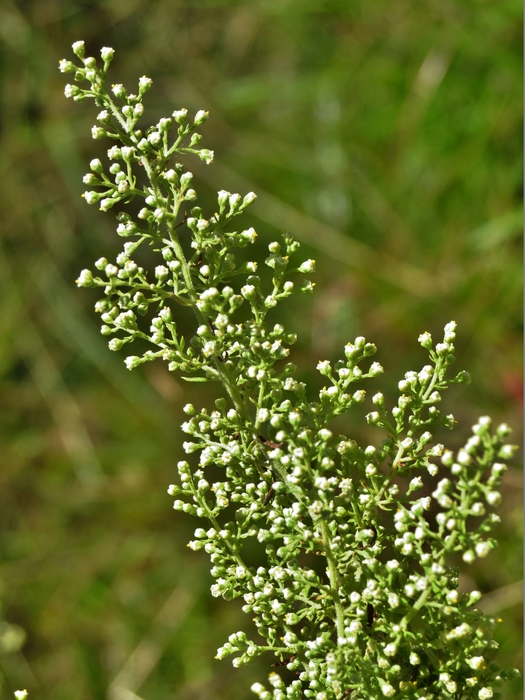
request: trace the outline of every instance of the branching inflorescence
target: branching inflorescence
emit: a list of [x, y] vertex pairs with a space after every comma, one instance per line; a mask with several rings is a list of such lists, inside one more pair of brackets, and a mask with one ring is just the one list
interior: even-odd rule
[[[492, 510], [501, 503], [498, 488], [514, 447], [504, 442], [511, 431], [504, 423], [493, 431], [489, 417], [480, 418], [465, 446], [455, 454], [434, 440], [435, 429], [454, 427], [453, 415], [443, 415], [437, 407], [448, 384], [468, 382], [467, 372], [447, 377], [454, 357], [455, 322], [446, 325], [443, 341], [434, 345], [429, 332], [418, 337], [430, 363], [400, 380], [397, 404], [391, 409], [382, 393], [376, 393], [365, 422], [378, 428], [378, 444], [365, 446], [331, 429], [334, 417], [352, 411], [366, 400], [362, 382], [383, 372], [380, 363], [370, 361], [377, 348], [360, 336], [344, 347], [344, 357], [334, 364], [321, 360], [316, 367], [327, 383], [315, 398], [294, 376], [297, 367], [286, 361], [296, 335], [266, 321], [268, 311], [291, 294], [313, 291], [313, 284], [302, 276], [314, 271], [314, 260], [291, 264], [299, 245], [288, 235], [269, 245], [270, 280], [259, 277], [256, 262], [237, 263], [233, 250], [255, 242], [255, 230], [232, 230], [234, 220], [256, 197], [219, 191], [216, 212], [207, 216], [197, 205], [192, 173], [177, 159], [194, 156], [210, 164], [214, 152], [199, 147], [201, 136], [195, 131], [209, 115], [199, 110], [192, 121], [183, 108], [144, 131], [137, 126], [144, 113], [142, 99], [152, 80], [140, 77], [137, 94], [129, 94], [120, 83], [106, 90], [106, 73], [115, 51], [102, 48], [102, 65], [86, 55], [83, 41], [72, 45], [80, 65], [62, 59], [60, 71], [74, 74], [75, 83], [89, 82], [90, 88], [67, 84], [65, 94], [78, 102], [90, 96], [101, 110], [92, 131], [93, 139], [112, 138], [108, 167], [92, 159], [83, 198], [104, 210], [139, 199], [143, 207], [117, 213], [117, 233], [128, 240], [113, 264], [102, 258], [95, 263], [98, 273], [83, 269], [76, 283], [82, 287], [100, 287], [105, 295], [96, 305], [112, 351], [138, 339], [149, 348], [124, 360], [129, 370], [159, 357], [188, 381], [219, 381], [226, 390], [211, 412], [186, 405], [184, 452], [198, 455], [198, 463], [178, 462], [180, 485], [169, 486], [175, 508], [208, 522], [188, 545], [211, 556], [212, 596], [244, 599], [243, 609], [255, 622], [254, 634], [233, 633], [217, 653], [219, 660], [232, 655], [237, 667], [264, 653], [280, 673], [270, 673], [268, 689], [256, 682], [251, 689], [259, 698], [374, 699], [386, 697], [429, 699], [498, 698], [494, 689], [507, 676], [492, 662], [497, 645], [491, 637], [496, 621], [475, 609], [480, 592], [458, 593], [458, 569], [450, 564], [460, 558], [468, 563], [488, 555], [495, 543], [488, 535], [499, 518]], [[190, 307], [196, 316], [195, 333], [188, 339], [177, 329], [177, 307]], [[159, 255], [159, 264], [149, 271], [133, 260], [138, 248], [146, 243]], [[255, 545], [262, 555], [259, 567], [246, 563]]]

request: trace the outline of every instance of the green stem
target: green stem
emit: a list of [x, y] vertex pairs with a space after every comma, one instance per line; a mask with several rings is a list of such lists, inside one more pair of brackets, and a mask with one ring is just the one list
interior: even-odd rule
[[339, 577], [336, 562], [330, 547], [331, 541], [330, 532], [326, 521], [323, 518], [320, 522], [325, 555], [327, 560], [330, 583], [330, 589], [336, 612], [336, 623], [338, 638], [342, 640], [345, 636], [344, 627], [344, 612], [338, 589]]
[[[191, 275], [190, 266], [186, 258], [175, 229], [170, 226], [169, 233], [177, 258], [181, 265], [181, 269], [191, 303], [199, 324], [205, 325], [209, 325], [209, 318], [199, 310], [196, 304], [197, 300], [197, 296]], [[230, 374], [224, 364], [218, 358], [214, 358], [214, 363], [219, 376], [229, 395], [237, 411], [247, 422], [252, 423], [246, 406], [239, 390]], [[178, 201], [174, 208], [174, 214], [176, 218], [180, 204]]]

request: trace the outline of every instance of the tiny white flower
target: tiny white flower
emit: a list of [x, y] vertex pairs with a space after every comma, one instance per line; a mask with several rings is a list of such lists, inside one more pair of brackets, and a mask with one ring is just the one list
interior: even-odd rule
[[492, 548], [489, 542], [480, 542], [476, 544], [475, 549], [476, 553], [479, 558], [483, 558], [487, 556], [491, 551]]
[[249, 284], [246, 285], [244, 285], [241, 289], [241, 295], [247, 299], [253, 299], [256, 295], [256, 291], [254, 286]]
[[194, 123], [195, 125], [199, 125], [203, 123], [209, 116], [209, 112], [204, 110], [199, 110], [196, 114], [194, 118]]
[[257, 418], [258, 422], [264, 422], [270, 419], [270, 412], [265, 408], [261, 408], [258, 412]]
[[396, 693], [395, 689], [394, 688], [391, 684], [387, 683], [383, 683], [381, 686], [381, 690], [384, 696], [387, 697], [393, 697]]
[[153, 145], [157, 145], [162, 142], [162, 135], [159, 131], [154, 131], [148, 135], [148, 141]]
[[502, 446], [500, 451], [499, 456], [504, 458], [505, 459], [510, 459], [514, 455], [516, 448], [514, 445], [507, 444]]
[[316, 368], [321, 374], [325, 375], [329, 374], [331, 367], [330, 362], [327, 360], [322, 360], [324, 361], [319, 361], [316, 367]]
[[423, 482], [421, 477], [419, 476], [412, 479], [409, 484], [409, 490], [411, 491], [416, 490], [422, 487], [423, 486]]
[[81, 58], [84, 56], [85, 52], [85, 42], [83, 41], [77, 41], [72, 44], [72, 49], [74, 54]]
[[424, 332], [419, 336], [418, 341], [423, 347], [427, 348], [431, 348], [432, 346], [432, 337], [430, 333], [428, 332]]
[[496, 491], [492, 491], [488, 493], [487, 492], [486, 499], [490, 506], [496, 506], [500, 505], [502, 498], [500, 493]]
[[424, 529], [420, 526], [418, 526], [415, 531], [414, 534], [416, 540], [420, 540], [424, 539], [425, 535], [425, 533]]
[[61, 59], [59, 62], [59, 68], [60, 72], [64, 73], [69, 72], [73, 72], [77, 69], [76, 68], [72, 62], [65, 59]]
[[95, 125], [96, 126], [93, 126], [91, 130], [92, 138], [95, 139], [99, 139], [103, 138], [106, 134], [105, 130]]
[[128, 356], [125, 360], [125, 362], [127, 369], [131, 370], [137, 367], [141, 362], [141, 358], [137, 356]]
[[468, 659], [467, 658], [467, 663], [472, 669], [476, 670], [480, 670], [484, 668], [485, 666], [485, 660], [483, 656], [475, 656]]
[[379, 362], [373, 362], [369, 370], [369, 374], [373, 377], [377, 376], [383, 373], [384, 370], [382, 366]]
[[152, 80], [148, 77], [146, 76], [142, 76], [139, 80], [138, 82], [139, 86], [139, 90], [141, 93], [144, 92], [150, 88], [152, 84]]
[[457, 461], [461, 464], [464, 465], [468, 465], [471, 463], [472, 459], [470, 454], [465, 450], [460, 450], [457, 457]]
[[204, 162], [208, 164], [212, 163], [214, 158], [214, 152], [211, 150], [205, 149], [201, 149], [198, 153], [199, 158]]
[[183, 108], [179, 110], [175, 110], [172, 114], [173, 117], [177, 123], [182, 124], [186, 121], [188, 113], [188, 110], [185, 108]]
[[302, 263], [298, 269], [299, 272], [306, 273], [311, 273], [315, 272], [315, 260], [311, 259], [308, 259]]
[[104, 62], [106, 62], [110, 61], [113, 57], [115, 52], [113, 48], [109, 47], [103, 47], [100, 52], [102, 58]]
[[73, 97], [79, 93], [79, 89], [76, 85], [67, 84], [64, 89], [64, 95], [67, 97], [65, 98], [69, 98]]
[[93, 282], [93, 276], [91, 271], [87, 269], [81, 270], [81, 272], [76, 282], [77, 286], [82, 287], [86, 287], [90, 286]]
[[457, 590], [450, 590], [447, 594], [446, 596], [447, 600], [450, 604], [454, 604], [458, 603], [459, 599], [459, 594]]
[[494, 463], [492, 467], [492, 474], [494, 475], [498, 475], [498, 476], [504, 472], [507, 468], [505, 464], [499, 463]]

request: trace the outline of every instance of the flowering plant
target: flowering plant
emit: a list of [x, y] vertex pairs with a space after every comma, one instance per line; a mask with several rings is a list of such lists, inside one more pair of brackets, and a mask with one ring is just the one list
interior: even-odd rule
[[[203, 520], [189, 546], [211, 556], [212, 596], [244, 600], [243, 610], [254, 620], [254, 633], [233, 632], [216, 654], [219, 659], [231, 656], [238, 667], [265, 653], [280, 671], [269, 674], [269, 688], [255, 682], [251, 690], [262, 700], [405, 698], [424, 700], [500, 697], [494, 690], [510, 673], [500, 672], [493, 659], [497, 645], [491, 636], [496, 622], [475, 608], [480, 592], [459, 593], [457, 557], [468, 563], [487, 556], [495, 544], [489, 533], [500, 518], [492, 511], [501, 501], [498, 486], [515, 446], [505, 443], [510, 431], [505, 423], [493, 429], [490, 418], [480, 417], [464, 447], [455, 453], [434, 439], [437, 429], [454, 428], [454, 417], [438, 410], [442, 395], [450, 384], [470, 381], [466, 372], [449, 375], [454, 359], [455, 322], [446, 324], [443, 340], [436, 345], [428, 332], [418, 338], [429, 359], [421, 370], [408, 372], [398, 385], [399, 397], [392, 407], [380, 391], [372, 397], [373, 408], [364, 418], [379, 433], [376, 444], [363, 445], [332, 428], [335, 416], [358, 413], [366, 397], [363, 382], [384, 372], [380, 364], [370, 360], [377, 348], [360, 336], [346, 346], [339, 362], [320, 361], [316, 367], [327, 383], [316, 396], [295, 377], [296, 367], [287, 360], [296, 337], [280, 324], [269, 324], [266, 314], [291, 294], [312, 292], [313, 284], [302, 276], [314, 272], [314, 260], [293, 263], [299, 244], [289, 235], [268, 245], [268, 276], [259, 275], [256, 262], [238, 263], [234, 251], [256, 241], [254, 228], [235, 230], [235, 220], [256, 197], [218, 191], [216, 211], [207, 215], [198, 205], [192, 174], [182, 162], [190, 156], [211, 164], [214, 152], [200, 146], [199, 128], [209, 115], [201, 110], [191, 119], [184, 108], [144, 130], [138, 123], [144, 115], [143, 98], [152, 81], [143, 76], [134, 95], [118, 84], [106, 89], [106, 74], [115, 51], [103, 47], [100, 62], [86, 55], [83, 41], [72, 45], [80, 64], [62, 59], [60, 70], [75, 77], [64, 93], [76, 101], [92, 98], [101, 110], [91, 133], [95, 139], [110, 138], [114, 143], [108, 151], [109, 167], [95, 158], [83, 182], [91, 188], [82, 196], [103, 211], [140, 199], [139, 208], [126, 207], [117, 214], [117, 233], [126, 239], [123, 250], [111, 264], [104, 256], [95, 263], [96, 271], [82, 270], [77, 286], [101, 288], [104, 297], [96, 304], [111, 351], [136, 341], [148, 348], [125, 359], [128, 369], [161, 358], [186, 381], [220, 383], [224, 389], [212, 412], [187, 404], [184, 451], [199, 459], [178, 462], [179, 484], [168, 487], [176, 508]], [[177, 328], [179, 306], [191, 308], [196, 318], [194, 333], [187, 337]], [[135, 261], [142, 244], [150, 245], [159, 260], [150, 270]], [[258, 566], [247, 563], [258, 552]]]

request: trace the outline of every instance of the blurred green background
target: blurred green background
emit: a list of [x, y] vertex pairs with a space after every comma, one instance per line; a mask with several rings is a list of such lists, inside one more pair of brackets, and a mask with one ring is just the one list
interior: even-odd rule
[[[111, 78], [132, 88], [143, 73], [155, 79], [147, 100], [151, 122], [179, 107], [211, 110], [203, 144], [216, 150], [216, 165], [196, 169], [205, 203], [218, 188], [260, 195], [244, 221], [259, 231], [260, 256], [279, 231], [286, 229], [304, 243], [303, 254], [318, 260], [316, 295], [288, 302], [285, 322], [301, 335], [293, 358], [307, 377], [319, 359], [337, 357], [344, 343], [361, 334], [376, 342], [389, 379], [374, 380], [389, 393], [405, 372], [426, 363], [416, 337], [426, 329], [437, 335], [450, 318], [459, 322], [458, 367], [472, 372], [474, 385], [453, 390], [449, 404], [460, 423], [449, 442], [459, 446], [479, 414], [509, 422], [521, 444], [522, 402], [521, 224], [522, 220], [522, 3], [518, 0], [374, 0], [195, 0], [3, 0], [0, 6], [0, 294], [0, 456], [0, 643], [1, 699], [25, 686], [34, 700], [134, 700], [239, 700], [249, 697], [249, 684], [272, 670], [267, 658], [238, 672], [212, 657], [227, 635], [248, 624], [237, 603], [210, 600], [208, 559], [185, 548], [198, 521], [174, 512], [165, 488], [176, 479], [175, 463], [181, 456], [181, 408], [189, 399], [201, 404], [209, 399], [155, 363], [129, 374], [119, 356], [108, 351], [92, 309], [96, 296], [73, 285], [79, 270], [120, 250], [112, 214], [102, 214], [79, 198], [88, 160], [109, 147], [89, 137], [96, 110], [92, 103], [73, 104], [62, 96], [66, 77], [57, 72], [58, 59], [71, 56], [70, 43], [83, 38], [91, 55], [107, 44], [117, 50]], [[462, 585], [484, 591], [483, 608], [503, 619], [497, 631], [503, 667], [521, 664], [521, 466], [518, 458], [506, 477], [498, 551], [462, 573]], [[521, 680], [503, 694], [509, 700], [521, 697]]]

